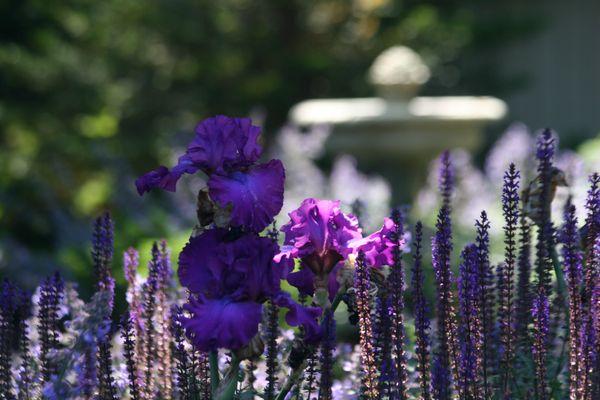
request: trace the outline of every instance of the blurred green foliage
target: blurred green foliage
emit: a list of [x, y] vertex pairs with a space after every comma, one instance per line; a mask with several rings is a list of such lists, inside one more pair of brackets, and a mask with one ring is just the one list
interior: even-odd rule
[[265, 110], [267, 134], [283, 123], [290, 106], [305, 98], [332, 96], [357, 96], [371, 94], [364, 75], [375, 56], [390, 45], [405, 44], [419, 51], [434, 71], [426, 93], [496, 93], [515, 84], [511, 77], [499, 76], [491, 60], [482, 55], [534, 31], [538, 25], [529, 15], [513, 19], [497, 14], [487, 1], [301, 0], [103, 0], [66, 0], [62, 1], [4, 0], [0, 5], [0, 275], [8, 275], [30, 287], [51, 269], [69, 267], [70, 277], [85, 282], [83, 289], [90, 288], [88, 241], [92, 218], [105, 208], [111, 210], [116, 221], [117, 254], [130, 244], [147, 248], [152, 239], [164, 236], [184, 242], [194, 214], [177, 208], [168, 195], [153, 194], [141, 200], [133, 190], [134, 177], [161, 163], [169, 163], [171, 145], [184, 145], [196, 120], [215, 114], [247, 115], [251, 110]]

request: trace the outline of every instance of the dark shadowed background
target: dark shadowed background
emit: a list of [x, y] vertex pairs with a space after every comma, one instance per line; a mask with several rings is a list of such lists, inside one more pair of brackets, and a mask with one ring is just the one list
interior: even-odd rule
[[[2, 0], [0, 4], [0, 277], [8, 276], [30, 287], [55, 268], [80, 281], [85, 292], [92, 286], [88, 245], [92, 220], [103, 210], [110, 210], [116, 222], [117, 254], [132, 244], [147, 250], [152, 239], [166, 236], [181, 244], [192, 225], [193, 212], [173, 201], [169, 194], [155, 193], [140, 199], [132, 183], [137, 176], [159, 164], [169, 163], [172, 147], [184, 147], [197, 120], [219, 113], [239, 116], [262, 115], [268, 146], [276, 129], [285, 123], [290, 106], [306, 98], [371, 96], [372, 92], [364, 76], [374, 57], [391, 45], [407, 45], [421, 54], [433, 73], [422, 93], [432, 95], [448, 94], [491, 95], [507, 101], [510, 110], [507, 121], [520, 120], [534, 128], [549, 125], [561, 132], [563, 146], [573, 146], [598, 133], [600, 81], [599, 3], [592, 0], [519, 2], [515, 1], [273, 0], [226, 0], [214, 1], [154, 0], [68, 0], [64, 1]], [[489, 142], [505, 125], [489, 130]]]

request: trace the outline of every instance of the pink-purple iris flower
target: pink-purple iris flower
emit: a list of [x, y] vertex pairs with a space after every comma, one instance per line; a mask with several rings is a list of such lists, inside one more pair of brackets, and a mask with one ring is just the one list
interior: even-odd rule
[[406, 238], [396, 239], [395, 225], [392, 220], [386, 218], [383, 227], [378, 231], [364, 238], [356, 217], [351, 214], [346, 214], [341, 211], [339, 201], [321, 200], [310, 198], [304, 200], [299, 208], [289, 213], [290, 221], [280, 229], [285, 235], [284, 245], [275, 260], [293, 269], [293, 260], [300, 260], [300, 269], [287, 275], [287, 281], [305, 295], [313, 295], [317, 284], [328, 290], [330, 300], [335, 296], [340, 286], [337, 275], [343, 263], [352, 254], [364, 251], [366, 264], [371, 267], [379, 267], [393, 264], [393, 250], [395, 246], [405, 247]]
[[292, 326], [303, 325], [307, 340], [318, 341], [320, 332], [317, 319], [321, 312], [319, 308], [304, 307], [293, 301], [288, 294], [281, 291], [280, 283], [285, 271], [272, 260], [279, 248], [271, 239], [247, 233], [241, 233], [219, 228], [206, 231], [197, 237], [192, 238], [180, 254], [178, 271], [180, 282], [191, 292], [190, 301], [184, 306], [191, 316], [182, 321], [196, 348], [202, 351], [214, 350], [218, 348], [237, 349], [246, 346], [258, 332], [258, 327], [261, 320], [263, 303], [268, 299], [280, 306], [289, 309], [285, 320]]
[[208, 176], [208, 188], [210, 197], [219, 207], [231, 209], [231, 226], [242, 226], [258, 232], [264, 229], [282, 208], [285, 173], [282, 163], [278, 160], [272, 160], [265, 164], [256, 164], [262, 153], [262, 148], [257, 142], [261, 129], [253, 125], [249, 118], [233, 118], [225, 116], [217, 116], [200, 122], [195, 129], [195, 136], [184, 154], [180, 156], [177, 165], [170, 169], [163, 165], [145, 174], [136, 180], [136, 186], [140, 196], [154, 188], [161, 188], [168, 191], [175, 191], [177, 182], [183, 174], [193, 174], [200, 170]]
[[364, 238], [354, 240], [351, 244], [353, 251], [357, 253], [361, 250], [364, 254], [367, 266], [378, 268], [387, 265], [392, 265], [395, 263], [394, 256], [395, 249], [405, 252], [409, 251], [408, 244], [410, 235], [406, 233], [399, 237], [396, 225], [391, 218], [385, 218], [384, 223], [381, 229]]

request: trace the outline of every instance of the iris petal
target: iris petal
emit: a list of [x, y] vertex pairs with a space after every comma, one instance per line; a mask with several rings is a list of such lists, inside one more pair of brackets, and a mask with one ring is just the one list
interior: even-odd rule
[[183, 318], [182, 323], [196, 348], [201, 351], [215, 350], [219, 348], [238, 349], [246, 345], [257, 334], [262, 312], [262, 304], [250, 301], [244, 302], [234, 302], [227, 299], [210, 300], [204, 299], [192, 299], [183, 307], [191, 314], [191, 318]]
[[386, 265], [392, 265], [394, 262], [394, 247], [399, 246], [402, 251], [409, 251], [408, 244], [410, 237], [410, 233], [405, 233], [401, 240], [395, 239], [395, 223], [389, 218], [385, 218], [384, 223], [381, 229], [364, 238], [354, 240], [350, 244], [354, 252], [362, 251], [365, 256], [365, 260], [368, 266], [375, 267], [380, 267]]
[[253, 125], [249, 118], [232, 118], [220, 115], [200, 122], [196, 128], [196, 136], [188, 146], [186, 153], [179, 157], [178, 163], [170, 171], [167, 167], [162, 166], [145, 174], [136, 180], [136, 186], [140, 196], [154, 188], [159, 188], [174, 192], [178, 181], [184, 173], [192, 174], [200, 170], [208, 174], [216, 173], [225, 174], [241, 168], [246, 168], [258, 160], [263, 151], [257, 141], [261, 132], [259, 127]]
[[352, 251], [349, 242], [362, 238], [361, 230], [358, 225], [357, 218], [350, 214], [344, 214], [341, 210], [339, 201], [320, 200], [309, 198], [303, 201], [299, 208], [289, 213], [290, 221], [282, 227], [281, 231], [285, 233], [285, 254], [278, 255], [277, 259], [286, 258], [291, 256], [301, 258], [316, 274], [327, 273], [340, 261], [347, 257]]
[[317, 319], [321, 314], [322, 310], [318, 307], [305, 307], [293, 300], [288, 293], [282, 292], [273, 299], [274, 303], [281, 307], [287, 308], [288, 310], [285, 317], [287, 323], [291, 326], [302, 326], [304, 329], [305, 340], [309, 343], [315, 343], [319, 341], [321, 337], [321, 331]]
[[197, 125], [195, 139], [188, 145], [187, 154], [194, 164], [207, 173], [216, 172], [222, 172], [248, 166], [257, 161], [263, 151], [256, 141], [261, 132], [259, 127], [252, 125], [250, 118], [233, 118], [220, 115], [215, 117], [206, 119]]
[[213, 298], [226, 296], [235, 300], [250, 300], [259, 302], [279, 292], [281, 277], [285, 274], [285, 270], [273, 261], [273, 256], [277, 250], [277, 246], [271, 239], [247, 233], [237, 237], [231, 238], [231, 232], [222, 228], [217, 228], [206, 231], [195, 237], [191, 238], [180, 254], [178, 274], [181, 284], [194, 293]]
[[272, 160], [268, 163], [258, 165], [249, 169], [245, 172], [236, 171], [227, 175], [212, 175], [208, 182], [209, 192], [212, 199], [223, 208], [231, 206], [231, 226], [245, 226], [256, 232], [262, 231], [281, 210], [283, 203], [284, 180], [285, 176], [283, 165], [280, 160]]

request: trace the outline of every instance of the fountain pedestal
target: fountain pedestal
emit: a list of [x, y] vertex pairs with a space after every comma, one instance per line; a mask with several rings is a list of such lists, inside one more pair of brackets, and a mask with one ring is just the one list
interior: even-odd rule
[[306, 100], [296, 105], [290, 111], [290, 120], [301, 127], [323, 124], [330, 126], [331, 134], [325, 147], [328, 154], [350, 154], [357, 158], [360, 168], [366, 171], [375, 171], [387, 178], [392, 185], [394, 201], [409, 201], [422, 184], [426, 171], [427, 164], [443, 150], [458, 147], [471, 151], [477, 150], [482, 141], [483, 129], [486, 124], [501, 119], [506, 113], [506, 105], [502, 100], [491, 97], [458, 96], [436, 97], [414, 97], [420, 87], [429, 77], [429, 71], [418, 55], [406, 47], [394, 47], [387, 50], [376, 59], [369, 73], [371, 83], [375, 86], [379, 97], [370, 98]]

